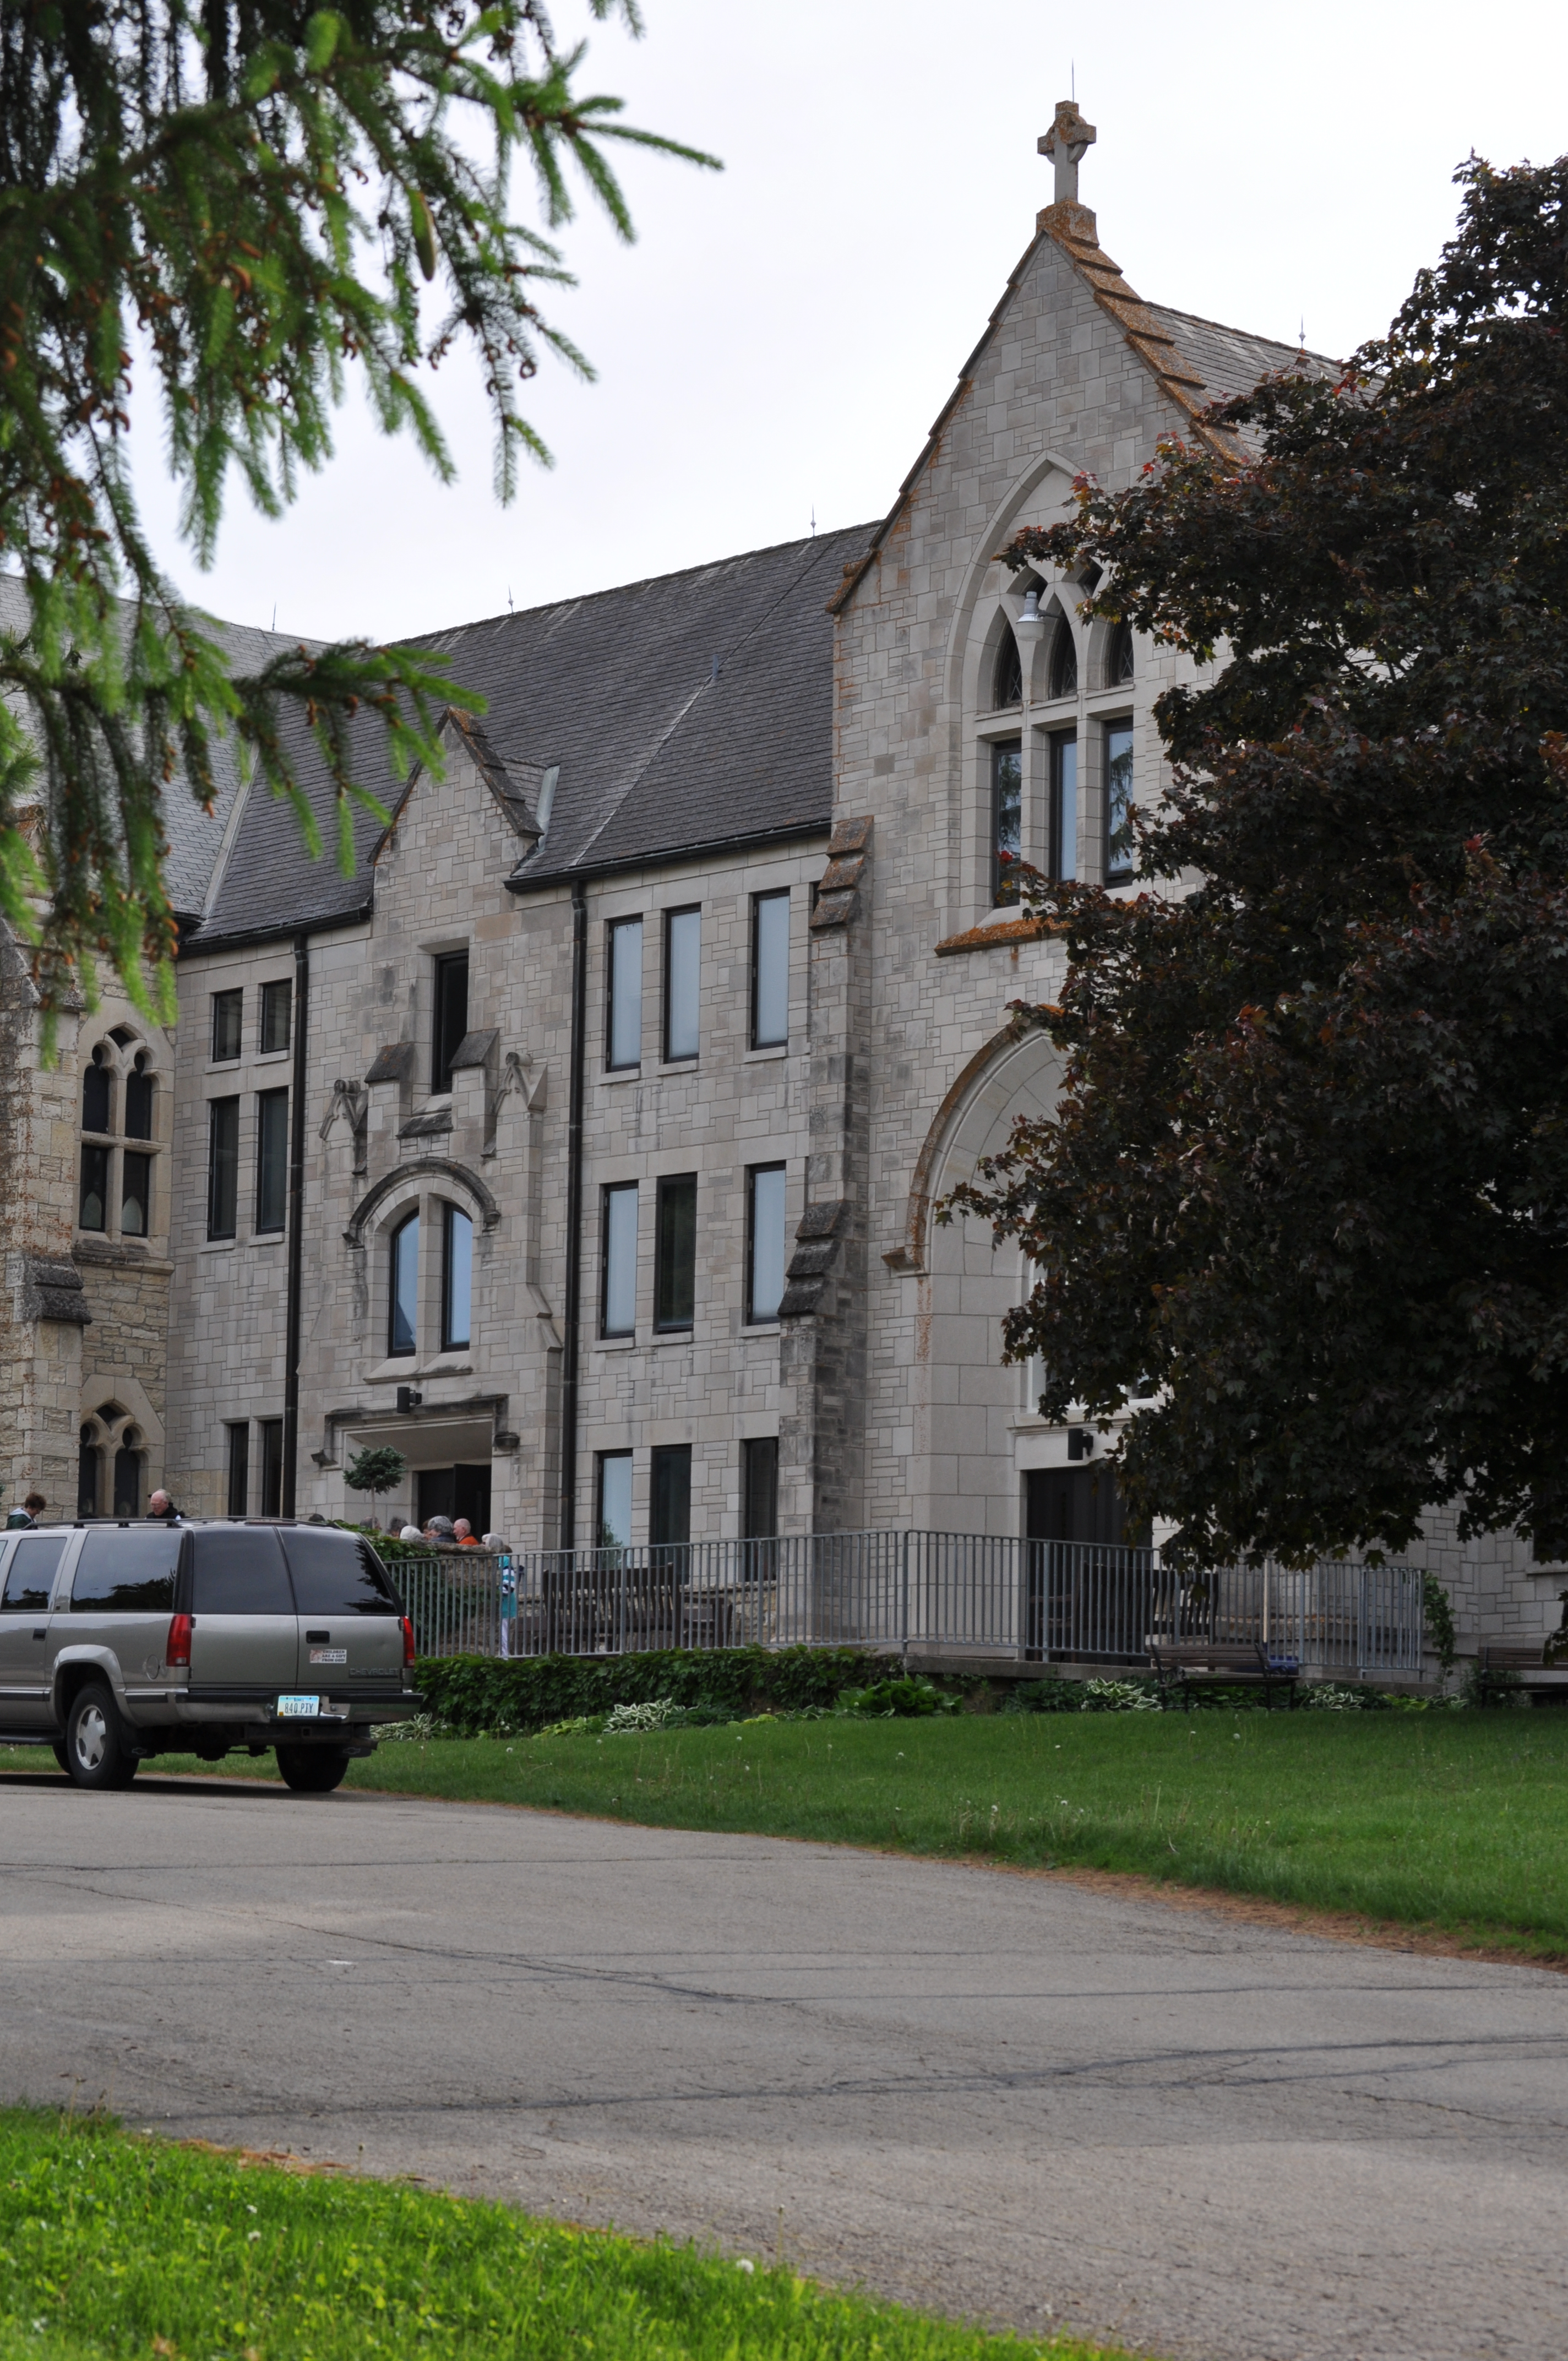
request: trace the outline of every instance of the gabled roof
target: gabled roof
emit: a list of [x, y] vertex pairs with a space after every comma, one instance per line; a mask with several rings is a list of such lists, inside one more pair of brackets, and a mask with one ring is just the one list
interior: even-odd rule
[[1340, 365], [1327, 358], [1142, 301], [1099, 244], [1095, 214], [1081, 203], [1064, 202], [1047, 207], [1037, 215], [1037, 234], [1011, 274], [1001, 297], [887, 516], [877, 528], [861, 559], [849, 566], [830, 604], [835, 613], [846, 605], [932, 457], [948, 421], [969, 390], [973, 372], [1043, 240], [1051, 238], [1089, 286], [1100, 306], [1120, 329], [1129, 348], [1154, 376], [1167, 398], [1191, 421], [1194, 433], [1224, 458], [1240, 461], [1247, 455], [1242, 438], [1198, 423], [1202, 411], [1215, 401], [1250, 391], [1266, 374], [1296, 367], [1318, 375], [1338, 375]]
[[761, 841], [830, 827], [832, 804], [832, 628], [824, 609], [849, 557], [864, 550], [872, 528], [862, 525], [435, 635], [421, 644], [488, 700], [482, 732], [511, 777], [533, 794], [532, 780], [557, 769], [547, 827], [536, 851], [524, 847], [512, 881], [520, 889], [746, 840]]
[[[503, 615], [433, 635], [416, 643], [488, 702], [482, 721], [452, 719], [518, 840], [512, 882], [520, 890], [729, 845], [828, 830], [832, 814], [832, 628], [825, 604], [849, 557], [864, 550], [873, 528], [861, 525], [518, 614]], [[355, 816], [355, 872], [344, 878], [333, 859], [335, 821], [330, 790], [308, 746], [299, 759], [327, 850], [310, 862], [291, 808], [258, 791], [249, 795], [207, 917], [188, 949], [353, 922], [371, 906], [373, 857], [385, 828], [370, 815]], [[367, 759], [358, 774], [391, 810], [402, 798], [366, 721]], [[540, 799], [554, 770], [546, 829], [539, 833]]]

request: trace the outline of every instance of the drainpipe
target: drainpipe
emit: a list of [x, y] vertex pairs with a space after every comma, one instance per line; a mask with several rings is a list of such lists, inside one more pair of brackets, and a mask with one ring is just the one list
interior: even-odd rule
[[294, 973], [292, 1001], [292, 1077], [288, 1194], [288, 1225], [281, 1490], [280, 1513], [286, 1518], [296, 1515], [302, 1274], [302, 1231], [307, 1064], [306, 1060], [310, 975], [308, 935], [302, 933], [294, 938]]
[[586, 1078], [586, 999], [587, 922], [586, 879], [573, 882], [571, 1059], [566, 1210], [568, 1237], [565, 1295], [560, 1477], [559, 1547], [575, 1548], [579, 1400], [583, 1202], [583, 1142]]

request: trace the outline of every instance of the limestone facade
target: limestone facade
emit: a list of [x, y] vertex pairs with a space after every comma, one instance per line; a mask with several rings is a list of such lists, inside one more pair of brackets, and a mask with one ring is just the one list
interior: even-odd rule
[[[449, 733], [445, 778], [416, 777], [335, 908], [300, 911], [244, 829], [227, 839], [179, 970], [179, 1026], [164, 1037], [119, 1006], [66, 1020], [58, 1071], [44, 1071], [20, 958], [1, 980], [6, 1275], [0, 1405], [10, 1485], [74, 1496], [82, 1427], [110, 1407], [186, 1509], [276, 1509], [291, 1471], [298, 1513], [364, 1514], [345, 1471], [367, 1445], [395, 1444], [411, 1473], [378, 1513], [399, 1519], [456, 1483], [519, 1547], [594, 1541], [612, 1502], [634, 1540], [654, 1532], [667, 1455], [689, 1452], [689, 1535], [735, 1536], [756, 1518], [754, 1444], [775, 1447], [777, 1531], [909, 1526], [1017, 1534], [1029, 1473], [1067, 1465], [1069, 1438], [1032, 1413], [1027, 1373], [1000, 1362], [998, 1323], [1025, 1274], [974, 1225], [935, 1224], [934, 1203], [1025, 1111], [1048, 1112], [1058, 1071], [1047, 1040], [1014, 1007], [1057, 997], [1061, 953], [996, 895], [994, 750], [1016, 749], [1020, 852], [1049, 862], [1061, 745], [1076, 752], [1076, 796], [1054, 855], [1089, 880], [1106, 876], [1113, 731], [1129, 731], [1135, 799], [1162, 792], [1152, 706], [1178, 660], [1082, 624], [1075, 584], [1012, 576], [995, 555], [1019, 528], [1058, 517], [1078, 474], [1124, 485], [1202, 401], [1294, 357], [1139, 302], [1097, 244], [1093, 217], [1071, 200], [1050, 206], [889, 520], [851, 540], [819, 646], [831, 707], [817, 788], [759, 787], [753, 825], [745, 784], [767, 730], [786, 738], [808, 658], [768, 653], [766, 600], [742, 652], [707, 663], [629, 763], [625, 796], [672, 762], [668, 829], [608, 852], [630, 805], [618, 788], [591, 809], [585, 764], [558, 761], [534, 690]], [[156, 1077], [153, 1215], [145, 1239], [79, 1227], [82, 1075], [95, 1046], [112, 1038], [118, 1063], [143, 1054]], [[1436, 1519], [1428, 1555], [1454, 1591], [1463, 1642], [1526, 1635], [1556, 1622], [1556, 1587], [1506, 1535], [1462, 1549]], [[751, 699], [724, 756], [740, 781], [723, 816], [682, 781], [680, 748], [733, 677]], [[785, 1037], [753, 1038], [760, 897], [788, 896]], [[664, 1039], [672, 915], [696, 913], [696, 1041]], [[781, 1219], [789, 1273], [781, 1303], [751, 1303], [758, 1207]], [[696, 1181], [688, 1319], [659, 1296], [663, 1225], [689, 1219]], [[607, 1238], [637, 1189], [625, 1316], [607, 1319]], [[445, 1334], [451, 1221], [472, 1246], [464, 1337]], [[461, 1043], [442, 1071], [443, 980], [467, 961]], [[611, 1054], [611, 968], [622, 1000], [641, 978], [636, 1054]], [[214, 1144], [222, 1132], [234, 1170], [232, 1235], [213, 1235]], [[297, 1411], [289, 1403], [290, 1238], [300, 1306]], [[674, 577], [636, 593], [685, 613], [703, 585]], [[1008, 633], [1019, 640], [1022, 688], [1002, 704]], [[504, 684], [509, 618], [481, 629]], [[571, 1222], [574, 1166], [581, 1174], [576, 1283]], [[1032, 588], [1047, 624], [1036, 640], [1024, 620]], [[417, 1214], [418, 1256], [396, 1259]]]

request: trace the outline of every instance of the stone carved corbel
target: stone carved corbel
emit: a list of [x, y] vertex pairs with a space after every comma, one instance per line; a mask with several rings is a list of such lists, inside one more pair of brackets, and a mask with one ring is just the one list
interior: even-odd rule
[[340, 1117], [349, 1125], [353, 1152], [352, 1173], [357, 1178], [367, 1170], [367, 1122], [368, 1108], [368, 1093], [362, 1082], [340, 1079], [334, 1081], [330, 1104], [319, 1128], [319, 1137], [324, 1143]]

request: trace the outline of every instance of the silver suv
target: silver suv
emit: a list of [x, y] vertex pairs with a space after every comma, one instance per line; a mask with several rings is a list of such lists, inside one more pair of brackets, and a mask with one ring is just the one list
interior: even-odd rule
[[148, 1756], [191, 1752], [210, 1762], [243, 1747], [255, 1756], [275, 1747], [281, 1777], [294, 1789], [325, 1793], [340, 1784], [350, 1760], [374, 1752], [373, 1726], [411, 1716], [422, 1702], [412, 1688], [413, 1629], [379, 1559], [365, 1538], [335, 1528], [263, 1521], [88, 1523], [0, 1535], [0, 1741], [51, 1746], [60, 1766], [83, 1788], [126, 1787]]

